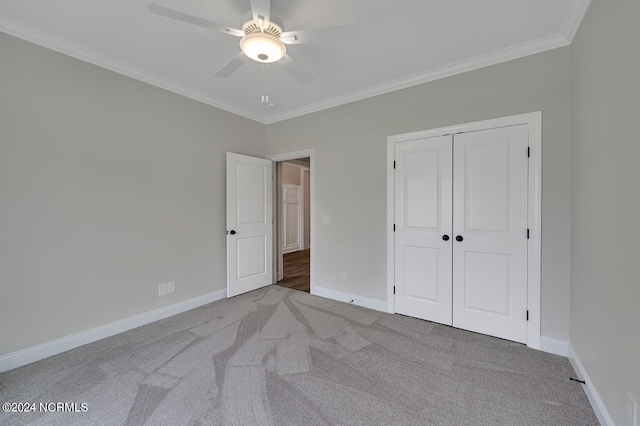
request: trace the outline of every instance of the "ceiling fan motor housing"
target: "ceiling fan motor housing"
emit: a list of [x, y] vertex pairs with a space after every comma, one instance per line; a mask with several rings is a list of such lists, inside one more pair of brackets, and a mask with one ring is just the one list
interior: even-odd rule
[[279, 39], [284, 29], [279, 20], [272, 16], [267, 26], [261, 28], [258, 22], [254, 21], [251, 12], [247, 12], [243, 17], [243, 22], [242, 29], [246, 35], [240, 41], [240, 47], [246, 56], [258, 62], [265, 63], [271, 63], [281, 60], [286, 55], [286, 45]]

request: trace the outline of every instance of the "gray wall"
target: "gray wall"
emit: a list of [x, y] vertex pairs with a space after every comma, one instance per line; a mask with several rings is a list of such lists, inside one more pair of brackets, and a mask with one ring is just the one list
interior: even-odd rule
[[593, 1], [572, 48], [574, 74], [573, 83], [574, 139], [572, 161], [571, 262], [571, 343], [616, 424], [627, 425], [626, 402], [628, 391], [640, 404], [640, 280], [638, 276], [638, 246], [640, 239], [640, 203], [638, 169], [640, 146], [636, 125], [640, 115], [638, 103], [640, 99], [640, 56], [638, 52], [640, 5], [636, 0]]
[[[0, 355], [225, 288], [225, 151], [261, 156], [265, 154], [263, 125], [42, 48], [0, 33]], [[175, 279], [177, 288], [175, 293], [158, 299], [158, 284]]]
[[[640, 341], [638, 337], [640, 289], [635, 268], [640, 237], [640, 202], [635, 171], [640, 149], [632, 127], [638, 116], [640, 61], [636, 42], [640, 37], [640, 3], [627, 0], [593, 2], [574, 45], [282, 122], [265, 126], [1, 34], [0, 46], [0, 355], [224, 288], [225, 268], [224, 152], [232, 151], [256, 156], [316, 148], [317, 285], [378, 300], [385, 300], [386, 139], [388, 135], [539, 110], [543, 111], [543, 183], [542, 334], [568, 340], [583, 363], [616, 424], [626, 424], [626, 392], [640, 402]], [[177, 282], [177, 293], [158, 299], [157, 284], [172, 280]], [[332, 225], [321, 225], [323, 213], [332, 214]], [[349, 282], [340, 283], [339, 272], [348, 271]]]
[[[543, 114], [543, 214], [542, 267], [542, 335], [564, 340], [569, 338], [570, 153], [571, 135], [570, 53], [567, 47], [368, 99], [267, 126], [267, 154], [282, 153], [315, 147], [316, 157], [316, 254], [316, 285], [382, 301], [386, 301], [386, 137], [390, 135], [540, 110]], [[322, 225], [322, 214], [332, 215], [332, 225]], [[349, 282], [340, 281], [340, 271], [348, 272]]]

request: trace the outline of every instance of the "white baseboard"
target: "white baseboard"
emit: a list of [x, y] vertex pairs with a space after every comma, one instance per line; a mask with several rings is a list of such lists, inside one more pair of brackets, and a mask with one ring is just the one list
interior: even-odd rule
[[387, 303], [382, 301], [367, 298], [347, 293], [329, 289], [321, 287], [315, 286], [312, 293], [314, 295], [348, 303], [364, 307], [383, 312], [387, 312]]
[[2, 356], [0, 358], [0, 373], [46, 358], [83, 345], [133, 329], [198, 307], [227, 297], [225, 289], [157, 309], [77, 333]]
[[592, 382], [584, 366], [570, 343], [568, 346], [568, 357], [573, 367], [577, 374], [579, 379], [583, 380], [587, 383], [583, 387], [593, 409], [601, 425], [608, 426], [616, 426]]
[[567, 341], [557, 339], [543, 336], [541, 336], [540, 343], [540, 350], [549, 353], [566, 357], [568, 356], [568, 352], [569, 342]]

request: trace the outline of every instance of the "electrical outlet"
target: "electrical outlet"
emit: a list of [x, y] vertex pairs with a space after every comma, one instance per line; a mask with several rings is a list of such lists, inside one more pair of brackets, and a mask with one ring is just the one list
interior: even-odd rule
[[331, 225], [331, 216], [328, 214], [324, 214], [322, 217], [323, 224], [329, 225], [330, 223]]
[[340, 275], [340, 278], [342, 282], [346, 282], [347, 280], [347, 273], [344, 271], [342, 271]]
[[158, 296], [163, 296], [167, 294], [167, 283], [163, 283], [158, 286]]
[[167, 293], [174, 293], [175, 291], [175, 281], [172, 281], [167, 283]]
[[632, 396], [628, 392], [627, 397], [627, 416], [629, 423], [629, 425], [634, 426], [638, 426], [638, 414], [637, 403]]

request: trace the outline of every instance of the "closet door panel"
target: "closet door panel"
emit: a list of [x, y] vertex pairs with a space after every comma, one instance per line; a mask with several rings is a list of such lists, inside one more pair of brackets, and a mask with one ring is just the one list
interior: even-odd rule
[[526, 342], [527, 268], [528, 132], [526, 126], [509, 127], [455, 135], [453, 160], [454, 164], [453, 227], [455, 236], [453, 244], [453, 326], [520, 342]]
[[451, 135], [433, 138], [397, 143], [395, 149], [396, 168], [395, 173], [395, 227], [395, 283], [396, 287], [395, 306], [396, 312], [415, 317], [451, 325], [452, 317], [451, 239], [447, 241], [443, 240], [444, 234], [451, 238], [452, 215], [452, 171], [451, 167], [452, 155]]

